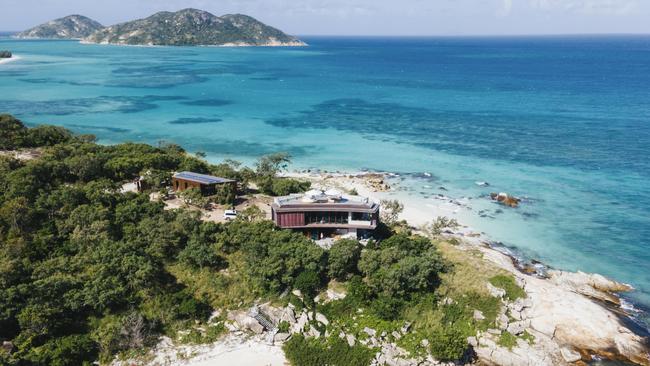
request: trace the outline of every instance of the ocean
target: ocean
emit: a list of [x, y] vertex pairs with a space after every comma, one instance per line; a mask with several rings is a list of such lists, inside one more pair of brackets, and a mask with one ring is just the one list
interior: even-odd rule
[[[211, 162], [233, 157], [249, 164], [262, 154], [287, 150], [293, 157], [292, 169], [316, 169], [332, 171], [378, 170], [399, 174], [391, 180], [400, 196], [432, 205], [439, 193], [465, 204], [449, 210], [450, 214], [518, 254], [561, 269], [596, 272], [632, 285], [638, 290], [624, 296], [639, 309], [650, 309], [650, 42], [650, 36], [561, 36], [553, 37], [457, 37], [417, 38], [303, 37], [311, 46], [302, 48], [133, 47], [85, 45], [72, 41], [47, 41], [0, 39], [0, 49], [8, 49], [22, 59], [0, 65], [0, 111], [14, 114], [29, 124], [57, 124], [77, 132], [97, 134], [100, 143], [173, 141], [193, 152], [204, 151]], [[488, 200], [489, 192], [506, 192], [524, 199], [519, 209], [504, 208]], [[638, 319], [648, 322], [647, 314], [640, 314]], [[476, 182], [489, 182], [486, 188]]]

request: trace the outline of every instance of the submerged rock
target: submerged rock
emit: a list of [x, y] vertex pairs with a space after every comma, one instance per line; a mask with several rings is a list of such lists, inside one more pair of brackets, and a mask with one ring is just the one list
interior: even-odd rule
[[518, 207], [519, 204], [521, 200], [519, 198], [515, 197], [503, 192], [498, 193], [492, 192], [494, 193], [490, 193], [490, 198], [495, 201], [503, 205], [514, 208]]

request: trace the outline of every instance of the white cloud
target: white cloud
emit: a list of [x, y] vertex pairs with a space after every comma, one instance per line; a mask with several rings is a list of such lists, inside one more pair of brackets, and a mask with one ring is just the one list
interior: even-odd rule
[[500, 8], [497, 12], [497, 15], [500, 16], [505, 17], [510, 15], [512, 11], [513, 1], [514, 0], [503, 0]]
[[558, 10], [576, 14], [597, 15], [626, 15], [631, 13], [637, 6], [637, 0], [530, 0], [530, 3], [533, 8], [544, 10]]

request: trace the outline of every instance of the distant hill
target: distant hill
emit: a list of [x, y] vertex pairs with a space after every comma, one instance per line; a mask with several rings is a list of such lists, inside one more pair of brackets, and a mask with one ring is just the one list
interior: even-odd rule
[[205, 11], [194, 9], [186, 9], [176, 12], [160, 12], [144, 19], [140, 19], [111, 26], [101, 29], [85, 38], [84, 42], [106, 44], [135, 45], [157, 45], [180, 46], [190, 45], [249, 46], [301, 46], [305, 45], [302, 41], [275, 28], [266, 25], [249, 16], [238, 14], [219, 17]]
[[104, 27], [100, 23], [82, 15], [72, 15], [54, 20], [40, 25], [17, 34], [15, 37], [20, 38], [32, 38], [55, 39], [81, 39], [86, 37]]

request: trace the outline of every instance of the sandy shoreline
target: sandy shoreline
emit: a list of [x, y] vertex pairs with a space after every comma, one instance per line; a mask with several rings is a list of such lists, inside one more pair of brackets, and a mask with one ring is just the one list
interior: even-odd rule
[[21, 57], [17, 55], [14, 55], [10, 58], [6, 58], [0, 59], [0, 65], [3, 64], [7, 64], [22, 59]]

